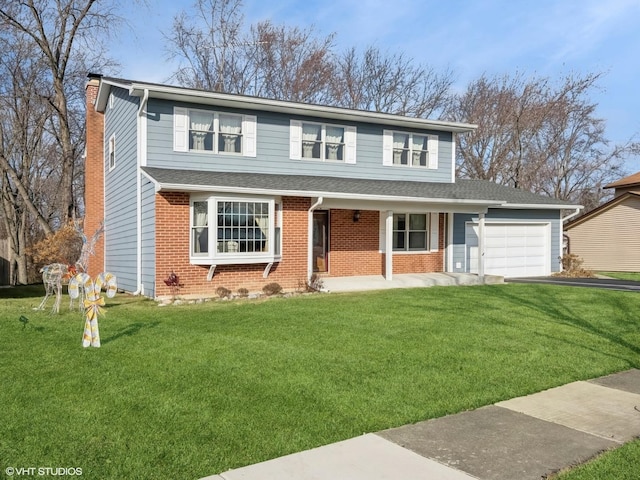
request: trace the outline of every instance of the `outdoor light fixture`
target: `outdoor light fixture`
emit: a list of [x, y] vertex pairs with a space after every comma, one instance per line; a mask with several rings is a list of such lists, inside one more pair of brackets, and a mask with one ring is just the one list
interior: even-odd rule
[[360, 210], [354, 210], [353, 217], [353, 222], [358, 222], [360, 219]]

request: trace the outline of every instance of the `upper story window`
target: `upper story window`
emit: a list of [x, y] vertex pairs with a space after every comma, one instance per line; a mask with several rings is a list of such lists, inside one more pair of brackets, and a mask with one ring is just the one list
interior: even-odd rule
[[193, 263], [261, 263], [274, 260], [280, 255], [281, 211], [274, 199], [209, 197], [193, 199], [191, 203], [191, 258]]
[[346, 163], [351, 164], [356, 162], [356, 128], [352, 127], [291, 120], [290, 125], [290, 159], [303, 159]]
[[111, 170], [115, 168], [116, 158], [116, 153], [115, 134], [112, 134], [110, 138], [109, 137], [108, 150], [108, 166], [109, 170]]
[[383, 135], [383, 165], [390, 166], [400, 166], [436, 169], [438, 168], [438, 136], [388, 130], [384, 130]]
[[256, 155], [256, 116], [224, 113], [202, 110], [174, 107], [174, 151], [209, 152], [218, 154], [252, 156]]

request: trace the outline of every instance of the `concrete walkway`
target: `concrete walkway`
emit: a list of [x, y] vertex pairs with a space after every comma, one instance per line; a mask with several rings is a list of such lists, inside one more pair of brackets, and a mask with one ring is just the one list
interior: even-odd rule
[[382, 275], [343, 277], [326, 277], [322, 278], [324, 286], [323, 290], [330, 292], [346, 292], [400, 288], [463, 285], [470, 285], [504, 283], [503, 277], [491, 275], [485, 275], [484, 279], [480, 279], [478, 275], [463, 273], [422, 273], [420, 274], [397, 274], [393, 275], [392, 280], [386, 280]]
[[581, 381], [474, 410], [362, 436], [207, 477], [207, 480], [473, 480], [537, 480], [557, 471], [586, 461], [604, 450], [615, 448], [640, 435], [640, 370], [635, 369], [588, 381]]

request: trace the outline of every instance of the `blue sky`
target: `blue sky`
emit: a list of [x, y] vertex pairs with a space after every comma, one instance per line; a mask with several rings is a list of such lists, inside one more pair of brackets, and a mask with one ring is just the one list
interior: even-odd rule
[[[450, 0], [446, 2], [430, 0], [278, 0], [243, 0], [246, 24], [268, 19], [274, 23], [305, 28], [312, 25], [319, 35], [336, 34], [335, 40], [338, 50], [373, 45], [393, 53], [402, 52], [417, 62], [430, 65], [437, 70], [450, 68], [456, 76], [455, 88], [464, 89], [468, 82], [483, 75], [524, 73], [555, 78], [571, 73], [606, 72], [593, 96], [598, 105], [597, 115], [606, 120], [608, 138], [614, 143], [624, 143], [634, 135], [640, 140], [640, 0], [539, 0], [535, 2], [522, 2], [511, 0]], [[165, 44], [162, 34], [171, 28], [173, 15], [191, 5], [190, 1], [164, 0], [150, 2], [150, 8], [133, 3], [128, 7], [130, 23], [113, 42], [111, 54], [122, 64], [121, 77], [144, 81], [165, 82], [174, 66], [166, 61]], [[629, 172], [640, 170], [640, 157], [626, 161]]]

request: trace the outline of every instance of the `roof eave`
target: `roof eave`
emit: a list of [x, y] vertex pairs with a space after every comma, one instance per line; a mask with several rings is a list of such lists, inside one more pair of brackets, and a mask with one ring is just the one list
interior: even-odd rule
[[208, 185], [161, 183], [146, 174], [155, 184], [156, 192], [180, 191], [189, 192], [214, 192], [253, 195], [292, 196], [311, 198], [323, 197], [328, 199], [349, 200], [374, 201], [378, 202], [383, 201], [414, 203], [449, 204], [454, 204], [468, 206], [481, 206], [487, 208], [504, 205], [505, 201], [498, 200], [464, 199], [431, 198], [421, 197], [378, 195], [373, 195], [353, 193], [303, 190], [282, 190], [274, 189]]
[[[149, 97], [168, 100], [185, 102], [281, 113], [293, 115], [306, 116], [372, 123], [459, 133], [471, 132], [476, 129], [478, 125], [462, 123], [430, 120], [369, 111], [354, 110], [336, 107], [291, 102], [239, 95], [189, 89], [185, 88], [133, 82], [127, 87], [131, 96], [142, 96], [145, 90], [149, 90]], [[110, 81], [114, 85], [121, 86], [116, 82]]]

